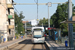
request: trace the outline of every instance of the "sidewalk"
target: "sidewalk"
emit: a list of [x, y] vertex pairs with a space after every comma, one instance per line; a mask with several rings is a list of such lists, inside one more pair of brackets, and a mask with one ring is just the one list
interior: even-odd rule
[[14, 39], [14, 40], [3, 43], [0, 44], [0, 50], [1, 50], [10, 46], [14, 44], [22, 41], [26, 39], [24, 37], [23, 39], [21, 38], [17, 39]]
[[66, 49], [65, 44], [61, 43], [62, 44], [56, 44], [55, 41], [51, 40], [48, 36], [46, 40], [47, 41], [45, 41], [50, 50], [69, 50], [71, 48], [67, 47]]

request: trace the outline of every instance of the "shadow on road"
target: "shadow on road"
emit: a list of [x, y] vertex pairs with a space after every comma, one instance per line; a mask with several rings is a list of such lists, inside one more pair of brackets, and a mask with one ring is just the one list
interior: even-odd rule
[[[8, 48], [8, 50], [21, 50], [30, 45], [32, 45], [31, 48], [31, 50], [49, 50], [46, 44], [45, 43], [43, 44], [39, 43], [33, 44], [35, 43], [32, 43], [31, 39], [25, 39], [24, 41], [18, 43], [18, 44], [11, 46], [13, 47]], [[35, 45], [41, 45], [41, 48], [38, 46], [40, 48], [35, 48], [35, 46], [38, 47]], [[24, 44], [21, 46], [19, 45]], [[29, 46], [28, 48], [30, 48]], [[25, 48], [25, 50], [26, 50], [26, 49]]]
[[44, 50], [42, 49], [31, 49], [34, 50]]
[[18, 43], [19, 44], [32, 44], [32, 43], [31, 39], [27, 39], [23, 41]]

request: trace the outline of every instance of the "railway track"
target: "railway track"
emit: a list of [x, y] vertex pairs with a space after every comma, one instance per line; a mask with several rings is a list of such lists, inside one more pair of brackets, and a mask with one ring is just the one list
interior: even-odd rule
[[19, 43], [13, 45], [9, 47], [7, 47], [9, 48], [4, 50], [48, 50], [46, 44], [40, 44], [42, 43], [38, 44], [33, 44], [31, 40], [31, 38], [27, 37], [29, 38]]

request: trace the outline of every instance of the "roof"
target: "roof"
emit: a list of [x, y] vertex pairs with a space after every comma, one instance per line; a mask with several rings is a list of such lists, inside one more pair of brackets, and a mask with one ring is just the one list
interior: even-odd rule
[[22, 21], [23, 25], [24, 24], [29, 21]]

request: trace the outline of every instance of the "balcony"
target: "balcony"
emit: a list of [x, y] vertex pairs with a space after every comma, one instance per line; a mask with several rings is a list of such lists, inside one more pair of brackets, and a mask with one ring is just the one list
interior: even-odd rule
[[14, 9], [10, 9], [10, 15], [14, 15]]
[[13, 19], [15, 17], [12, 15], [8, 15], [8, 19]]
[[12, 4], [13, 0], [6, 0], [7, 4]]
[[7, 8], [14, 8], [12, 4], [7, 4]]
[[14, 29], [14, 25], [8, 25], [8, 29]]

